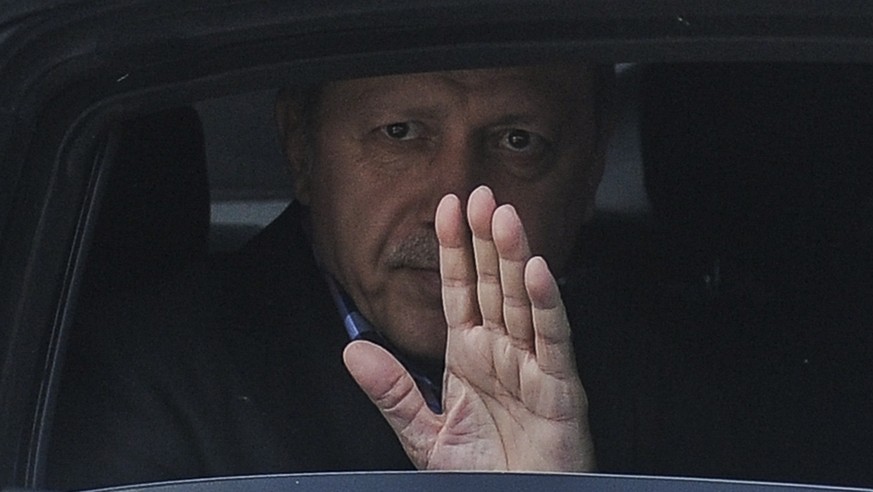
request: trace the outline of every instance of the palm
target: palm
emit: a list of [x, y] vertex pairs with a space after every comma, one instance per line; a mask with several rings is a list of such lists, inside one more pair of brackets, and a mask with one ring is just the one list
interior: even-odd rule
[[443, 415], [430, 413], [408, 374], [386, 351], [365, 342], [350, 345], [345, 356], [350, 370], [385, 415], [416, 467], [430, 469], [583, 471], [593, 469], [593, 451], [587, 427], [587, 402], [575, 368], [569, 328], [555, 282], [542, 258], [531, 259], [524, 231], [513, 209], [506, 207], [496, 209], [489, 190], [481, 188], [471, 195], [467, 216], [474, 238], [471, 252], [457, 198], [446, 197], [436, 212], [437, 233], [439, 237], [444, 310], [448, 324]]

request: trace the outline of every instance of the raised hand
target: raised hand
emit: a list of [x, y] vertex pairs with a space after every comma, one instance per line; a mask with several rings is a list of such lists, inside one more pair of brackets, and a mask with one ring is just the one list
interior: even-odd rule
[[352, 342], [343, 354], [350, 372], [388, 420], [414, 464], [420, 469], [462, 470], [589, 471], [594, 469], [594, 452], [587, 421], [587, 400], [576, 370], [570, 328], [555, 280], [543, 258], [531, 256], [523, 226], [512, 205], [497, 206], [488, 187], [480, 187], [470, 195], [466, 218], [473, 236], [471, 246], [459, 199], [452, 194], [444, 197], [436, 211], [436, 227], [439, 240], [443, 303], [448, 327], [442, 415], [430, 412], [410, 375], [387, 351], [366, 341]]

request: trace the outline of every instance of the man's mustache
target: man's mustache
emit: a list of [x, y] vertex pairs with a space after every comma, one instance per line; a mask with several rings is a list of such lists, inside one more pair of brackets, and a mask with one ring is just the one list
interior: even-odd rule
[[430, 270], [439, 270], [439, 245], [435, 231], [422, 230], [409, 236], [396, 245], [388, 252], [387, 259], [388, 266], [395, 268], [410, 268]]

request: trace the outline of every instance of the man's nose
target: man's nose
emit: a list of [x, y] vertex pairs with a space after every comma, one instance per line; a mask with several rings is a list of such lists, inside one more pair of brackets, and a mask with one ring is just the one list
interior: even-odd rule
[[467, 198], [471, 191], [482, 182], [482, 165], [476, 143], [473, 139], [463, 136], [451, 138], [444, 138], [437, 147], [429, 166], [431, 181], [430, 193], [434, 210], [442, 197], [450, 193], [457, 195], [462, 203], [466, 203]]

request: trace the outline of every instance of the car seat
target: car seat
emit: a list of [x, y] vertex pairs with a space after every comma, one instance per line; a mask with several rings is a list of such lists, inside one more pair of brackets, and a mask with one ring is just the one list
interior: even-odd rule
[[174, 108], [143, 116], [125, 123], [120, 135], [115, 160], [109, 168], [92, 237], [81, 294], [84, 300], [98, 298], [106, 293], [131, 288], [166, 276], [207, 253], [210, 205], [203, 131], [198, 114], [191, 108]]

